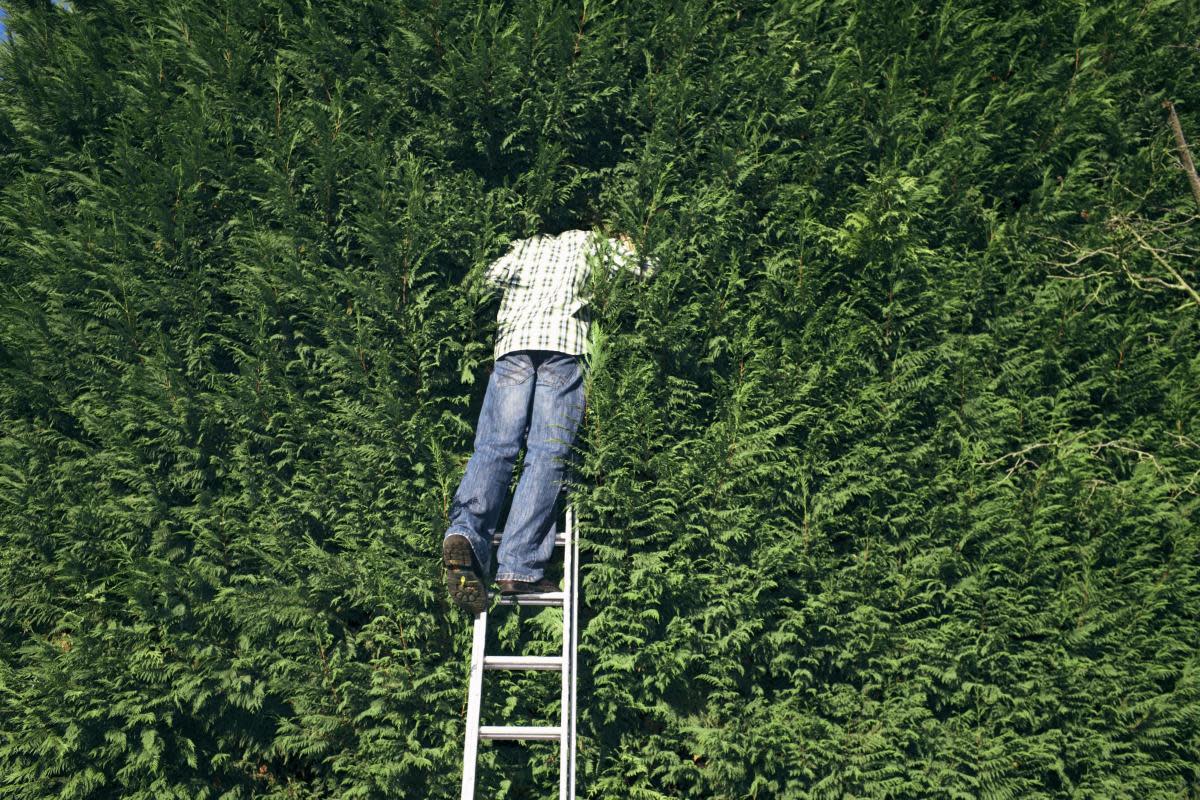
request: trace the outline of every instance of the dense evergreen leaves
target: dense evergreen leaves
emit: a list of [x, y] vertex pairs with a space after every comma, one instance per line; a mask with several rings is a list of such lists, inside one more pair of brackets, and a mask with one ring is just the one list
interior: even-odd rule
[[[0, 798], [453, 798], [459, 787], [470, 621], [444, 597], [438, 551], [488, 376], [497, 304], [481, 273], [512, 237], [608, 217], [663, 264], [653, 282], [605, 281], [596, 291], [594, 352], [576, 493], [584, 547], [579, 791], [590, 798], [1179, 798], [1200, 796], [1200, 302], [1200, 223], [1162, 103], [1172, 101], [1189, 140], [1200, 149], [1200, 7], [1195, 0], [1081, 3], [747, 0], [512, 2], [23, 0], [9, 3], [0, 67]], [[479, 797], [556, 797], [557, 746], [535, 743], [481, 747]], [[530, 724], [557, 719], [557, 676], [488, 673], [485, 722]], [[493, 650], [553, 653], [557, 610], [499, 614]]]

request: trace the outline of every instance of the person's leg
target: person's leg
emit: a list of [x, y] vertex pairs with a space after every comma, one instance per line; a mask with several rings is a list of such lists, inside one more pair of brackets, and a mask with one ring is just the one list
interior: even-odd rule
[[584, 365], [578, 356], [548, 351], [538, 365], [524, 465], [498, 551], [496, 580], [539, 581], [553, 553], [554, 541], [548, 534], [553, 526], [556, 504], [585, 407], [584, 386]]
[[[479, 566], [481, 580], [486, 580], [491, 564], [491, 538], [511, 480], [515, 460], [521, 446], [529, 419], [535, 372], [530, 352], [517, 351], [502, 355], [494, 364], [485, 393], [474, 441], [474, 449], [450, 507], [448, 528], [442, 541], [448, 570], [456, 559], [451, 557], [454, 545], [451, 537], [466, 536]], [[485, 589], [464, 569], [465, 576], [473, 585], [465, 588], [471, 604], [477, 606]], [[454, 583], [464, 576], [447, 574], [451, 592], [457, 602], [460, 598]]]

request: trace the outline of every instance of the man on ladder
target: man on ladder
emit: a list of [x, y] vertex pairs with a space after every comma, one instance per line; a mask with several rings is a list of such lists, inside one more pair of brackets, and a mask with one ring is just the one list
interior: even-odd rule
[[504, 292], [499, 314], [493, 365], [476, 430], [474, 450], [453, 500], [442, 548], [448, 591], [454, 603], [476, 615], [487, 605], [492, 537], [521, 445], [526, 447], [525, 461], [498, 551], [495, 580], [502, 596], [555, 592], [560, 588], [543, 576], [555, 545], [552, 529], [565, 468], [585, 409], [584, 378], [588, 365], [586, 346], [588, 331], [587, 289], [593, 260], [611, 255], [612, 266], [623, 266], [644, 279], [658, 268], [653, 258], [637, 264], [635, 248], [627, 235], [610, 236], [598, 230], [570, 230], [513, 241], [506, 254], [489, 264], [485, 274], [489, 285]]
[[[635, 252], [628, 236], [609, 237], [602, 231], [570, 230], [518, 240], [485, 271], [490, 284], [505, 291], [500, 310], [494, 363], [477, 426], [474, 450], [454, 498], [442, 551], [450, 598], [474, 615], [461, 800], [474, 799], [477, 747], [480, 740], [557, 740], [560, 744], [559, 797], [563, 800], [574, 798], [576, 652], [577, 648], [578, 546], [573, 506], [566, 507], [564, 536], [555, 535], [556, 501], [561, 493], [564, 470], [585, 406], [583, 379], [587, 366], [588, 313], [585, 294], [594, 259], [612, 255], [615, 262], [645, 276], [656, 270], [656, 262], [634, 267]], [[563, 614], [562, 656], [486, 655], [485, 650], [489, 595], [486, 589], [495, 526], [521, 443], [526, 445], [525, 463], [498, 551], [496, 581], [501, 593], [500, 604], [561, 605]], [[559, 670], [563, 678], [559, 726], [481, 725], [482, 679], [484, 669]], [[562, 591], [543, 574], [556, 545], [564, 545]]]

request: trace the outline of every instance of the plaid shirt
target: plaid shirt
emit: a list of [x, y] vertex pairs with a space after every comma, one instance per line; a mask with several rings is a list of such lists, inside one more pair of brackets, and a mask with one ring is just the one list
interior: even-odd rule
[[595, 231], [570, 230], [557, 235], [541, 235], [514, 241], [506, 254], [489, 264], [485, 274], [489, 285], [505, 291], [499, 312], [494, 359], [514, 350], [530, 349], [551, 350], [576, 355], [585, 354], [588, 334], [588, 279], [594, 265], [605, 263], [611, 276], [622, 266], [644, 279], [653, 275], [658, 269], [658, 259], [640, 259], [617, 239], [602, 236]]

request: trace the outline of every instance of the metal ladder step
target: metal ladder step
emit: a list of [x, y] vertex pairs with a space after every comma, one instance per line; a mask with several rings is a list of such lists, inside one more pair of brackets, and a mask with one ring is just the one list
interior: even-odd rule
[[561, 726], [479, 726], [479, 739], [491, 740], [559, 740], [561, 736]]
[[[564, 593], [560, 592], [533, 593], [517, 595], [499, 596], [498, 601], [499, 605], [518, 605], [545, 606], [562, 606], [564, 601]], [[490, 595], [496, 597], [497, 593]]]
[[563, 666], [563, 656], [532, 656], [512, 655], [508, 656], [498, 655], [489, 656], [485, 655], [483, 661], [483, 669], [536, 670], [561, 670]]

